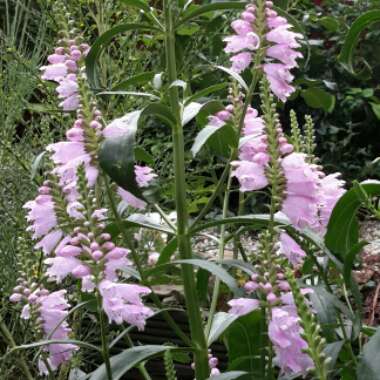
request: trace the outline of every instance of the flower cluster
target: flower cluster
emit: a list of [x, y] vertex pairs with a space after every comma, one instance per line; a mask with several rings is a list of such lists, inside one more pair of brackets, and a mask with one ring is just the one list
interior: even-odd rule
[[88, 44], [79, 44], [74, 38], [69, 40], [63, 41], [65, 46], [56, 47], [54, 54], [49, 55], [48, 58], [49, 65], [41, 67], [42, 75], [42, 79], [57, 82], [58, 84], [56, 89], [58, 96], [63, 101], [58, 105], [65, 111], [74, 111], [80, 106], [80, 97], [78, 93], [79, 88], [77, 75], [80, 67], [80, 63], [87, 54], [90, 48]]
[[[262, 306], [271, 306], [271, 316], [268, 328], [269, 337], [273, 343], [276, 354], [276, 360], [278, 365], [284, 373], [290, 373], [303, 374], [313, 367], [313, 363], [309, 356], [302, 351], [307, 348], [307, 343], [301, 336], [303, 331], [299, 323], [299, 319], [289, 283], [286, 281], [284, 273], [278, 268], [276, 279], [274, 287], [267, 279], [260, 275], [256, 274], [252, 275], [250, 281], [245, 283], [244, 288], [248, 295], [255, 294], [260, 297], [261, 301], [256, 298], [240, 298], [229, 301], [230, 313], [240, 316], [248, 314]], [[306, 294], [311, 293], [311, 289], [304, 288], [301, 293]]]
[[[236, 34], [225, 38], [226, 43], [225, 52], [235, 54], [230, 58], [232, 65], [232, 69], [238, 73], [243, 71], [250, 66], [253, 60], [251, 53], [259, 48], [265, 49], [266, 61], [261, 67], [270, 83], [272, 92], [281, 100], [285, 102], [286, 100], [295, 90], [291, 83], [294, 78], [290, 70], [298, 66], [297, 59], [302, 57], [302, 54], [295, 49], [300, 47], [299, 41], [303, 36], [290, 30], [292, 27], [285, 18], [278, 15], [276, 11], [272, 9], [273, 5], [272, 1], [266, 1], [264, 9], [260, 9], [252, 4], [247, 6], [245, 11], [241, 14], [241, 18], [232, 22], [231, 26]], [[257, 14], [261, 12], [265, 14]]]
[[[337, 173], [326, 176], [318, 165], [308, 163], [306, 154], [293, 151], [293, 147], [284, 135], [282, 129], [279, 125], [276, 130], [277, 134], [277, 147], [281, 158], [280, 163], [285, 183], [284, 198], [282, 203], [281, 212], [287, 216], [295, 227], [302, 229], [306, 227], [323, 234], [335, 204], [344, 192], [344, 182], [338, 179], [339, 174]], [[231, 163], [234, 168], [232, 175], [238, 179], [240, 184], [240, 190], [244, 192], [264, 189], [269, 183], [267, 172], [270, 156], [268, 152], [268, 140], [266, 128], [264, 121], [253, 108], [249, 108], [244, 121], [243, 137], [241, 138], [239, 160]]]
[[[64, 340], [68, 339], [72, 331], [69, 327], [66, 318], [68, 314], [69, 305], [66, 299], [66, 291], [62, 290], [51, 292], [34, 284], [29, 287], [25, 280], [19, 285], [14, 288], [14, 292], [10, 298], [11, 302], [24, 304], [21, 314], [21, 318], [27, 320], [31, 319], [41, 332], [40, 339], [49, 339]], [[55, 370], [63, 363], [71, 359], [73, 354], [79, 347], [68, 343], [55, 343], [45, 346], [44, 350], [47, 356], [43, 355], [39, 360], [39, 369], [41, 374], [49, 375], [49, 370]]]

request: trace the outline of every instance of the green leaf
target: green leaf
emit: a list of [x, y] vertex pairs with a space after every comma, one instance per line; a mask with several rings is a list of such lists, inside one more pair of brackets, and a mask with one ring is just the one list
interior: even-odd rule
[[228, 1], [223, 1], [196, 7], [193, 7], [184, 12], [182, 16], [176, 26], [178, 27], [188, 21], [211, 12], [222, 10], [235, 10], [233, 9], [241, 10], [245, 8], [248, 3], [244, 2]]
[[219, 84], [213, 85], [204, 89], [200, 90], [189, 97], [185, 100], [185, 104], [187, 104], [191, 103], [191, 102], [206, 96], [226, 88], [228, 87], [228, 83], [223, 83]]
[[367, 28], [373, 24], [380, 21], [380, 10], [373, 10], [365, 13], [358, 17], [353, 23], [350, 29], [347, 34], [341, 51], [338, 58], [340, 62], [347, 71], [354, 75], [357, 75], [354, 68], [353, 61], [354, 51], [359, 41], [361, 33]]
[[153, 156], [149, 154], [146, 150], [141, 147], [135, 147], [135, 157], [137, 161], [141, 161], [144, 162], [149, 165], [154, 165], [155, 160], [154, 160]]
[[369, 243], [367, 242], [364, 241], [357, 243], [346, 253], [344, 263], [344, 270], [343, 274], [344, 278], [346, 284], [350, 287], [350, 286], [352, 279], [352, 271], [356, 256], [362, 251], [363, 247], [367, 245]]
[[147, 97], [152, 99], [153, 100], [159, 100], [159, 97], [153, 94], [149, 93], [142, 92], [130, 91], [116, 90], [118, 91], [102, 91], [97, 93], [97, 95], [128, 95], [142, 97]]
[[232, 314], [224, 312], [219, 312], [214, 315], [211, 326], [210, 332], [208, 338], [208, 345], [209, 347], [213, 343], [220, 338], [220, 337], [225, 331], [238, 317], [237, 315]]
[[40, 169], [43, 159], [46, 153], [46, 151], [44, 151], [42, 152], [36, 156], [32, 163], [31, 168], [31, 178], [32, 180], [36, 178], [38, 170]]
[[156, 103], [152, 103], [145, 107], [141, 115], [141, 117], [146, 116], [154, 116], [158, 118], [163, 121], [163, 122], [169, 126], [172, 126], [176, 124], [176, 120], [171, 111], [167, 106], [162, 103], [158, 102]]
[[326, 17], [322, 17], [319, 21], [322, 26], [330, 32], [335, 32], [337, 31], [339, 27], [339, 23], [335, 17], [331, 16], [324, 16]]
[[135, 178], [135, 136], [137, 131], [138, 121], [142, 111], [135, 111], [125, 116], [125, 123], [128, 127], [124, 129], [120, 135], [116, 137], [109, 137], [104, 140], [99, 151], [99, 163], [102, 169], [121, 187], [136, 196], [141, 197], [142, 195]]
[[200, 26], [198, 24], [194, 23], [188, 23], [190, 24], [182, 25], [177, 29], [177, 34], [181, 36], [191, 36], [198, 32], [200, 30]]
[[245, 380], [256, 379], [261, 379], [265, 378], [265, 357], [267, 353], [266, 349], [268, 342], [268, 338], [266, 334], [266, 326], [265, 313], [261, 310], [257, 310], [236, 320], [225, 332], [225, 342], [228, 352], [229, 364], [228, 369], [232, 371], [236, 369], [246, 371], [250, 374], [242, 377]]
[[336, 101], [334, 96], [324, 90], [320, 88], [312, 88], [314, 87], [302, 90], [301, 95], [304, 99], [308, 106], [318, 109], [321, 108], [326, 112], [330, 113], [334, 110]]
[[[153, 356], [164, 353], [165, 351], [175, 349], [175, 348], [170, 346], [148, 345], [143, 346], [136, 346], [123, 351], [119, 354], [114, 356], [110, 358], [112, 372], [113, 376], [112, 377], [113, 380], [117, 380], [121, 379], [124, 374], [137, 365], [143, 361], [147, 360]], [[108, 380], [105, 364], [103, 364], [92, 373], [89, 380]]]
[[150, 12], [150, 8], [147, 2], [142, 0], [119, 0], [125, 5], [137, 8], [145, 12]]
[[370, 340], [364, 345], [362, 353], [357, 369], [357, 373], [358, 379], [363, 380], [379, 380], [380, 368], [379, 354], [380, 350], [380, 330], [378, 327], [376, 334], [370, 338]]
[[241, 85], [244, 90], [248, 91], [248, 86], [242, 77], [237, 73], [232, 70], [232, 69], [224, 67], [225, 66], [214, 66], [218, 69], [225, 72], [226, 73], [234, 79]]
[[334, 295], [330, 293], [322, 286], [313, 287], [313, 292], [309, 295], [313, 308], [316, 312], [317, 316], [325, 335], [330, 338], [334, 339], [335, 335], [334, 326], [336, 325], [336, 321], [337, 315], [334, 300]]
[[343, 341], [335, 341], [337, 342], [329, 343], [327, 344], [325, 349], [324, 352], [327, 358], [330, 358], [330, 361], [328, 363], [328, 368], [332, 371], [334, 368], [340, 352], [345, 342]]
[[[355, 187], [345, 193], [336, 204], [329, 221], [325, 238], [326, 246], [335, 254], [344, 259], [353, 247], [358, 243], [359, 235], [359, 230], [357, 216], [358, 211], [363, 203], [363, 197]], [[361, 189], [363, 189], [368, 196], [380, 196], [380, 181], [365, 181], [360, 184]]]
[[212, 376], [207, 380], [232, 380], [241, 378], [242, 376], [246, 374], [246, 372], [244, 371], [230, 371], [214, 376]]
[[[122, 228], [145, 228], [165, 233], [169, 234], [173, 234], [175, 233], [171, 227], [166, 224], [159, 224], [152, 218], [148, 215], [135, 213], [135, 214], [130, 215], [127, 219], [122, 222]], [[118, 223], [110, 223], [106, 228], [107, 232], [114, 236], [116, 236], [121, 232], [117, 224]]]
[[229, 287], [230, 290], [235, 294], [240, 294], [241, 290], [238, 285], [234, 278], [221, 266], [215, 263], [208, 261], [200, 259], [184, 259], [182, 260], [176, 260], [171, 263], [174, 264], [180, 264], [191, 265], [196, 266], [205, 270], [216, 276], [218, 278]]
[[222, 264], [227, 266], [229, 267], [233, 267], [241, 270], [249, 275], [251, 275], [257, 272], [253, 266], [249, 263], [239, 260], [223, 260]]
[[86, 68], [87, 78], [89, 82], [91, 87], [98, 88], [99, 86], [96, 73], [96, 64], [99, 57], [104, 49], [108, 47], [114, 37], [118, 35], [126, 32], [135, 31], [150, 31], [156, 29], [153, 25], [146, 24], [142, 24], [124, 23], [116, 26], [107, 31], [97, 38], [93, 44], [86, 58]]
[[152, 80], [153, 80], [155, 73], [153, 72], [143, 72], [145, 73], [138, 74], [131, 77], [123, 81], [116, 85], [112, 88], [113, 91], [122, 90], [124, 90], [131, 86], [134, 86], [144, 84]]
[[[211, 125], [207, 125], [198, 133], [192, 146], [191, 151], [194, 158], [206, 143], [214, 136], [215, 141], [210, 143], [215, 145], [219, 142], [222, 147], [219, 151], [224, 151], [228, 153], [228, 145], [229, 146], [236, 142], [236, 133], [232, 126], [228, 122], [226, 124], [220, 127], [215, 126]], [[222, 149], [226, 147], [227, 149]]]
[[196, 102], [191, 102], [184, 107], [182, 115], [182, 126], [184, 126], [196, 117], [204, 105], [200, 103]]
[[165, 264], [170, 261], [170, 259], [175, 252], [176, 252], [178, 244], [177, 242], [177, 238], [175, 237], [170, 240], [170, 241], [162, 250], [160, 253], [159, 260], [158, 258], [157, 265], [161, 265]]
[[380, 104], [372, 102], [370, 102], [370, 103], [372, 110], [377, 118], [378, 119], [380, 120]]

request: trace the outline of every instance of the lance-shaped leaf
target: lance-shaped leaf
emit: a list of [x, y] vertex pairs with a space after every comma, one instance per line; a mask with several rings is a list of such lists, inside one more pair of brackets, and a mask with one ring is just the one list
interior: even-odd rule
[[[136, 366], [140, 363], [156, 355], [161, 354], [168, 350], [173, 350], [176, 348], [171, 346], [149, 345], [143, 346], [136, 346], [123, 351], [119, 354], [114, 356], [110, 359], [112, 374], [113, 374], [112, 379], [117, 380], [121, 379], [124, 374]], [[105, 363], [103, 364], [90, 375], [90, 380], [108, 380]]]
[[185, 259], [183, 260], [177, 260], [172, 262], [172, 264], [180, 264], [191, 265], [196, 266], [205, 270], [216, 276], [218, 278], [229, 287], [230, 290], [235, 294], [241, 294], [241, 290], [235, 280], [222, 266], [212, 262], [200, 259]]
[[357, 379], [364, 380], [375, 380], [379, 379], [380, 367], [379, 355], [380, 347], [380, 330], [378, 327], [376, 334], [372, 336], [370, 340], [364, 345], [362, 353], [357, 369]]
[[339, 60], [347, 71], [354, 75], [358, 75], [355, 71], [353, 61], [354, 55], [354, 51], [359, 41], [361, 33], [367, 28], [371, 25], [377, 22], [380, 22], [380, 10], [373, 10], [363, 14], [356, 19], [352, 25], [347, 35], [345, 40], [341, 51], [339, 56]]
[[96, 73], [96, 67], [97, 61], [102, 52], [110, 43], [115, 36], [122, 34], [126, 32], [135, 31], [148, 31], [156, 29], [153, 25], [146, 24], [142, 24], [125, 23], [116, 26], [107, 31], [97, 38], [93, 44], [86, 58], [86, 69], [87, 77], [91, 87], [98, 88], [99, 86]]
[[133, 76], [119, 83], [112, 88], [113, 91], [122, 90], [126, 90], [128, 87], [133, 86], [144, 84], [150, 81], [154, 78], [155, 73], [153, 72], [145, 72]]
[[330, 218], [325, 239], [326, 246], [337, 255], [343, 259], [352, 249], [358, 243], [359, 235], [357, 215], [359, 209], [365, 201], [367, 197], [380, 195], [380, 181], [366, 181], [359, 184], [359, 186], [355, 186], [344, 194], [337, 203]]
[[229, 371], [218, 375], [212, 376], [206, 380], [231, 380], [238, 379], [242, 378], [243, 375], [247, 374], [247, 372], [241, 371]]
[[208, 338], [208, 346], [209, 346], [221, 337], [222, 335], [226, 330], [238, 317], [237, 315], [232, 314], [224, 312], [217, 312], [213, 318], [210, 331]]
[[135, 178], [135, 136], [137, 131], [138, 121], [142, 111], [135, 111], [115, 120], [105, 128], [105, 138], [99, 151], [99, 163], [102, 169], [121, 187], [136, 196], [141, 197], [142, 195]]
[[194, 19], [211, 12], [222, 10], [243, 10], [248, 3], [247, 2], [229, 1], [223, 1], [196, 7], [192, 7], [183, 13], [182, 16], [176, 26], [182, 25], [184, 23], [190, 20]]

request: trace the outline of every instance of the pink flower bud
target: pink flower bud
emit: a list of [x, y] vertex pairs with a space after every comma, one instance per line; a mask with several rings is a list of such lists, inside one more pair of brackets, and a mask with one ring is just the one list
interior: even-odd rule
[[68, 257], [74, 257], [80, 255], [82, 251], [82, 248], [77, 246], [71, 245], [67, 245], [63, 247], [63, 248], [56, 252], [57, 256]]
[[23, 297], [20, 293], [13, 293], [10, 297], [10, 299], [9, 297], [10, 302], [14, 303], [18, 303]]
[[102, 125], [97, 121], [94, 120], [90, 122], [90, 127], [94, 129], [97, 129], [102, 127]]
[[209, 360], [209, 364], [210, 368], [215, 368], [218, 364], [219, 363], [218, 358], [214, 357], [211, 357]]
[[76, 71], [77, 69], [77, 65], [75, 61], [68, 59], [65, 63], [66, 67], [71, 71]]
[[253, 13], [246, 11], [242, 13], [241, 16], [244, 21], [251, 22], [255, 21], [255, 15]]
[[50, 192], [50, 188], [47, 186], [41, 186], [38, 190], [39, 194], [42, 195], [48, 195]]
[[38, 296], [35, 294], [31, 294], [28, 298], [28, 302], [32, 304], [36, 302], [38, 300]]
[[218, 368], [212, 368], [211, 370], [211, 374], [212, 376], [216, 376], [220, 375], [220, 372]]
[[94, 241], [94, 243], [93, 241], [90, 245], [91, 250], [92, 250], [94, 251], [99, 249], [99, 245], [98, 243]]
[[249, 282], [245, 283], [244, 288], [248, 293], [251, 293], [255, 291], [260, 286], [257, 283], [252, 281], [247, 281]]
[[66, 52], [65, 51], [64, 47], [59, 47], [55, 48], [55, 53], [61, 55], [62, 55]]
[[149, 254], [148, 259], [148, 265], [155, 265], [158, 261], [160, 254], [157, 252], [153, 252]]
[[73, 269], [72, 274], [75, 278], [81, 278], [86, 276], [90, 274], [91, 273], [90, 268], [84, 265], [78, 265], [77, 267]]
[[273, 289], [271, 284], [269, 283], [265, 283], [262, 287], [263, 291], [267, 293], [271, 292], [272, 290]]
[[277, 300], [277, 296], [273, 293], [272, 292], [268, 294], [266, 298], [267, 298], [267, 301], [271, 304], [275, 303]]
[[103, 253], [99, 250], [95, 251], [92, 254], [92, 258], [96, 261], [100, 260], [103, 256]]
[[100, 236], [100, 237], [102, 240], [106, 240], [106, 241], [111, 239], [111, 235], [107, 233], [102, 233]]
[[113, 242], [109, 241], [105, 243], [102, 245], [102, 249], [103, 248], [110, 251], [111, 249], [112, 251], [115, 247], [115, 244]]

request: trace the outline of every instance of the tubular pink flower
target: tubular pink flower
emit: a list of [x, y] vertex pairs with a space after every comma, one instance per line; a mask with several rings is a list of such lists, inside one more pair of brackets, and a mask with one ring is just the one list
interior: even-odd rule
[[229, 313], [241, 316], [245, 315], [259, 308], [260, 306], [260, 301], [256, 299], [244, 298], [241, 298], [237, 299], [233, 299], [227, 303], [230, 307]]
[[292, 265], [298, 265], [302, 263], [303, 259], [306, 255], [304, 251], [302, 249], [289, 235], [285, 233], [281, 233], [280, 236], [280, 253], [286, 256], [289, 261]]
[[288, 97], [295, 91], [294, 87], [290, 85], [294, 77], [287, 68], [284, 64], [278, 63], [268, 63], [263, 65], [264, 74], [265, 73], [270, 84], [271, 91], [282, 101], [285, 102]]
[[265, 174], [264, 167], [261, 165], [254, 162], [244, 161], [234, 161], [230, 163], [235, 169], [231, 174], [236, 177], [239, 181], [240, 185], [240, 191], [244, 192], [258, 190], [263, 188], [268, 185], [268, 181]]
[[272, 317], [269, 323], [268, 331], [269, 337], [273, 344], [276, 354], [276, 360], [283, 373], [288, 374], [306, 374], [309, 369], [313, 368], [313, 363], [309, 356], [303, 352], [307, 347], [307, 343], [301, 336], [302, 330], [299, 324], [299, 319], [296, 313], [292, 313], [289, 308], [277, 307], [272, 309]]
[[98, 287], [103, 298], [103, 308], [110, 321], [119, 324], [126, 322], [137, 327], [140, 330], [144, 328], [146, 319], [150, 317], [153, 313], [151, 309], [143, 305], [141, 297], [150, 293], [149, 288], [137, 285], [127, 284], [119, 284], [107, 280], [103, 280]]
[[[60, 324], [57, 329], [57, 325], [62, 319], [68, 315], [68, 309], [70, 305], [67, 302], [65, 298], [66, 290], [61, 290], [39, 297], [38, 300], [40, 317], [42, 320], [42, 327], [45, 337], [51, 335], [50, 339], [58, 339], [63, 340], [68, 339], [71, 332], [66, 320]], [[77, 346], [70, 344], [50, 344], [43, 349], [49, 353], [48, 362], [52, 370], [56, 370], [61, 364], [70, 360], [74, 351], [78, 349]], [[43, 362], [40, 360], [39, 366], [42, 373], [48, 374], [47, 370]]]
[[49, 233], [53, 228], [57, 226], [57, 218], [54, 209], [54, 203], [51, 195], [45, 194], [39, 194], [34, 201], [28, 201], [23, 207], [29, 210], [27, 217], [27, 221], [33, 223], [29, 228], [33, 233], [33, 239], [40, 238]]

